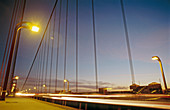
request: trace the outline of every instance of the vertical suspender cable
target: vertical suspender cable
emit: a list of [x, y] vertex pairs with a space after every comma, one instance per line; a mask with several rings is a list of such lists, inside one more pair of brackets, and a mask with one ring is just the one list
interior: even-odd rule
[[51, 90], [51, 77], [52, 71], [53, 57], [53, 52], [54, 42], [54, 38], [55, 34], [54, 36], [55, 29], [55, 25], [56, 21], [55, 23], [56, 15], [56, 11], [55, 9], [54, 16], [53, 29], [53, 36], [51, 37], [53, 37], [52, 41], [51, 54], [51, 59], [50, 68], [50, 72], [49, 85], [49, 94]]
[[[41, 49], [39, 53], [39, 57], [40, 57], [39, 65], [40, 64], [39, 66], [40, 66], [40, 68], [39, 68], [39, 79], [38, 79], [38, 93], [40, 93], [40, 87], [41, 87], [41, 66], [42, 66], [42, 54], [40, 52], [42, 52], [42, 48]], [[42, 46], [41, 46], [42, 47]]]
[[[67, 29], [68, 15], [68, 0], [67, 0], [66, 5], [66, 19], [65, 32], [65, 51], [64, 64], [64, 81], [66, 78], [66, 62], [67, 58], [66, 60], [67, 56], [66, 58], [67, 52]], [[64, 83], [64, 91], [65, 89], [65, 81]]]
[[121, 4], [121, 6], [123, 18], [124, 27], [126, 39], [127, 47], [129, 59], [130, 68], [132, 77], [132, 84], [136, 83], [135, 82], [134, 74], [133, 65], [131, 53], [130, 45], [128, 33], [127, 27], [126, 18], [124, 10], [123, 0], [120, 0]]
[[39, 52], [38, 61], [38, 66], [37, 70], [38, 68], [37, 77], [37, 83], [36, 90], [37, 88], [37, 93], [39, 93], [39, 80], [40, 68], [40, 56], [41, 54]]
[[[12, 34], [13, 32], [16, 19], [16, 14], [18, 9], [19, 1], [20, 0], [16, 1], [18, 0], [15, 0], [13, 11], [11, 20], [8, 34], [6, 45], [4, 54], [2, 63], [0, 73], [0, 79], [1, 77], [1, 73], [2, 75], [2, 79], [0, 88], [1, 87], [2, 87], [5, 74], [7, 62], [9, 54], [10, 47], [12, 40]], [[7, 48], [7, 52], [6, 50]]]
[[41, 65], [41, 61], [40, 63], [41, 59], [41, 52], [40, 54], [41, 50], [40, 50], [38, 57], [37, 64], [38, 62], [38, 66], [37, 70], [38, 68], [37, 75], [37, 81], [36, 79], [37, 83], [36, 88], [36, 92], [39, 93], [39, 83], [40, 85], [39, 81], [40, 83], [40, 79]]
[[94, 1], [92, 0], [92, 9], [93, 23], [93, 29], [94, 43], [94, 50], [95, 64], [95, 68], [96, 82], [96, 93], [98, 90], [98, 76], [97, 65], [97, 61], [96, 48], [96, 38], [95, 25], [95, 21], [94, 8]]
[[[18, 43], [20, 39], [20, 33], [18, 33], [16, 40], [15, 46], [16, 45], [14, 48], [13, 57], [12, 55], [12, 60], [10, 68], [9, 78], [7, 79], [11, 79], [7, 82], [9, 82], [9, 94], [11, 92], [13, 80], [12, 78], [14, 77], [14, 72], [15, 68], [14, 68], [16, 61], [17, 53], [19, 44], [18, 46]], [[16, 12], [17, 16], [16, 14], [18, 20], [19, 17], [20, 19], [20, 15], [22, 20], [22, 15], [19, 14], [22, 13], [23, 15], [22, 10], [19, 10], [23, 8], [22, 7], [23, 1], [20, 1], [18, 8], [19, 9], [17, 13]], [[21, 30], [18, 31], [21, 32]]]
[[[43, 75], [42, 76], [43, 81], [44, 81], [45, 78], [45, 83], [43, 82], [43, 84], [45, 84], [45, 87], [44, 87], [45, 92], [48, 92], [46, 91], [46, 78], [47, 78], [47, 73], [48, 71], [47, 71], [48, 70], [48, 54], [49, 54], [49, 42], [50, 42], [50, 38], [49, 37], [50, 36], [50, 29], [49, 29], [49, 34], [47, 35], [47, 33], [46, 33], [46, 38], [45, 39], [44, 59], [43, 59]], [[46, 53], [46, 50], [47, 50], [47, 53]], [[46, 61], [45, 60], [46, 59]], [[45, 67], [45, 66], [47, 66]], [[49, 26], [50, 27], [50, 26]], [[48, 38], [48, 39], [47, 39]], [[46, 48], [47, 48], [47, 49]], [[45, 65], [46, 64], [46, 65]]]
[[[38, 93], [40, 93], [40, 88], [43, 86], [41, 85], [42, 83], [41, 83], [41, 74], [42, 74], [42, 53], [44, 52], [42, 51], [43, 50], [43, 48], [41, 48], [41, 51], [39, 53], [40, 54], [40, 69], [39, 69], [40, 71], [39, 71], [39, 84], [38, 84]], [[41, 47], [43, 47], [43, 45]], [[40, 53], [41, 52], [41, 53]]]
[[[47, 43], [48, 47], [47, 50], [47, 54], [46, 67], [46, 74], [45, 78], [47, 78], [48, 66], [48, 62], [49, 58], [48, 60], [49, 55], [49, 51], [50, 41], [50, 36], [51, 28], [51, 24], [52, 24], [50, 20], [49, 32], [48, 39], [48, 45]], [[45, 84], [47, 87], [46, 83], [45, 81]], [[46, 88], [46, 87], [45, 86], [45, 88]]]
[[2, 63], [0, 71], [0, 80], [1, 78], [2, 70], [4, 65], [5, 57], [5, 56], [7, 52], [7, 48], [9, 44], [10, 35], [11, 31], [11, 28], [13, 24], [14, 14], [16, 6], [16, 1], [18, 0], [14, 0], [14, 5], [11, 19], [8, 33], [6, 44], [3, 57]]
[[[19, 30], [19, 31], [16, 43], [16, 48], [15, 49], [17, 50], [15, 50], [13, 62], [12, 67], [11, 75], [10, 88], [10, 92], [12, 88], [12, 82], [13, 84], [12, 80], [13, 82], [12, 78], [14, 77], [15, 67], [16, 63], [17, 55], [19, 44], [21, 32], [21, 30]], [[23, 20], [25, 9], [26, 4], [26, 0], [24, 0], [23, 3], [22, 11], [21, 18], [20, 22], [24, 21]], [[21, 1], [21, 3], [22, 3], [22, 2]], [[21, 6], [22, 6], [22, 5], [21, 4]]]
[[[6, 69], [6, 73], [4, 81], [3, 89], [2, 96], [1, 95], [2, 100], [5, 100], [5, 96], [6, 92], [9, 79], [10, 72], [12, 61], [14, 54], [14, 50], [16, 42], [16, 38], [17, 37], [13, 36], [10, 50], [8, 61], [7, 68]], [[17, 29], [15, 27], [14, 34], [15, 35], [17, 33]]]
[[56, 63], [56, 73], [55, 86], [55, 91], [57, 91], [57, 85], [58, 71], [58, 67], [59, 59], [58, 61], [59, 53], [59, 49], [60, 43], [59, 45], [60, 41], [59, 43], [60, 37], [60, 28], [61, 16], [61, 12], [62, 0], [60, 0], [59, 13], [59, 17], [58, 30], [58, 35], [57, 46], [57, 50]]
[[78, 92], [78, 0], [76, 0], [76, 92]]
[[38, 56], [36, 65], [37, 67], [35, 69], [36, 73], [35, 74], [35, 85], [34, 88], [36, 94], [37, 92], [38, 79], [39, 67], [39, 58]]
[[[44, 45], [42, 45], [42, 62], [41, 75], [41, 86], [40, 84], [41, 88], [41, 94], [43, 91], [43, 79], [44, 69], [45, 55], [46, 41], [45, 39], [44, 41]], [[46, 37], [47, 37], [47, 36], [46, 35]]]
[[[51, 20], [50, 23], [48, 36], [48, 38], [47, 51], [46, 61], [46, 65], [45, 78], [45, 91], [46, 89], [47, 83], [46, 79], [47, 81], [47, 77], [48, 67], [48, 62], [49, 58], [48, 60], [49, 55], [49, 51], [50, 39], [51, 25]], [[46, 91], [46, 92], [47, 92], [48, 91]]]
[[42, 50], [44, 49], [41, 48], [40, 61], [40, 67], [39, 80], [39, 94], [41, 91], [40, 90], [42, 85], [40, 84], [42, 84], [41, 81], [42, 68], [42, 55], [43, 51]]
[[30, 74], [35, 61], [37, 56], [42, 43], [46, 32], [48, 28], [48, 26], [52, 17], [54, 11], [58, 2], [58, 0], [56, 0], [56, 1], [53, 8], [49, 19], [44, 32], [41, 40], [36, 53], [30, 68], [28, 74], [24, 83], [22, 87], [22, 89], [23, 89], [27, 81]]

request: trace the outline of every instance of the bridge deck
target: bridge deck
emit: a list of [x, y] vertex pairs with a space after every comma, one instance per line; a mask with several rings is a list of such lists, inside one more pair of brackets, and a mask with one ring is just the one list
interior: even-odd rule
[[17, 97], [16, 98], [10, 97], [11, 98], [6, 98], [6, 101], [0, 101], [0, 109], [3, 110], [77, 110], [74, 108], [68, 107], [56, 104], [54, 104], [47, 102], [34, 99], [29, 98], [25, 98]]

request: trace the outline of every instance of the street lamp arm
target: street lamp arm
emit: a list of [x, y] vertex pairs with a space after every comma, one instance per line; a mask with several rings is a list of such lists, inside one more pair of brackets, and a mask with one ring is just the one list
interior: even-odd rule
[[24, 21], [19, 23], [16, 25], [16, 27], [21, 26], [23, 25], [21, 24], [29, 24], [34, 25], [30, 22], [28, 22]]
[[[36, 25], [30, 22], [23, 21], [23, 22], [18, 23], [15, 28], [15, 29], [19, 28], [17, 29], [24, 28], [31, 29], [32, 31], [37, 32], [39, 31], [39, 27]], [[26, 25], [23, 25], [24, 24]]]

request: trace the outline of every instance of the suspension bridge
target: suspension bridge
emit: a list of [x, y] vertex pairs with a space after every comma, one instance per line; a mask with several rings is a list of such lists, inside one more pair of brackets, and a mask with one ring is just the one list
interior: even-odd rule
[[[169, 91], [161, 60], [157, 55], [152, 58], [159, 61], [163, 79], [163, 87], [158, 83], [151, 83], [147, 86], [141, 86], [136, 84], [134, 67], [133, 52], [130, 33], [128, 27], [131, 20], [129, 21], [126, 7], [127, 2], [123, 0], [119, 0], [106, 3], [95, 0], [84, 1], [78, 0], [70, 1], [72, 0], [56, 0], [48, 14], [48, 19], [41, 36], [37, 44], [37, 47], [33, 47], [35, 51], [31, 52], [33, 57], [29, 66], [27, 66], [27, 72], [22, 75], [16, 74], [17, 68], [17, 60], [19, 60], [18, 51], [20, 43], [21, 30], [26, 29], [39, 32], [40, 25], [29, 22], [24, 20], [24, 15], [27, 2], [26, 0], [21, 1], [19, 0], [15, 0], [14, 3], [9, 29], [3, 56], [2, 57], [2, 61], [0, 73], [1, 100], [5, 100], [6, 94], [15, 96], [30, 97], [36, 99], [81, 109], [114, 109], [118, 110], [123, 109], [131, 110], [140, 109], [169, 109], [170, 107], [168, 91]], [[119, 61], [123, 63], [121, 64], [115, 59], [115, 67], [111, 68], [122, 70], [125, 69], [129, 77], [124, 79], [122, 73], [112, 69], [112, 73], [119, 73], [123, 80], [127, 79], [128, 87], [115, 87], [115, 91], [112, 83], [103, 82], [103, 79], [111, 79], [107, 73], [111, 64], [110, 61], [114, 59], [102, 58], [105, 54], [112, 53], [108, 48], [113, 48], [110, 46], [115, 46], [119, 40], [119, 44], [115, 53], [116, 55], [126, 57], [124, 61]], [[115, 22], [119, 22], [120, 27], [115, 26], [114, 29], [118, 28], [121, 35], [112, 36], [112, 31], [111, 27], [104, 27], [106, 23], [109, 25], [105, 16], [112, 14], [102, 10], [102, 4], [109, 8], [111, 2], [119, 14], [119, 21], [112, 21]], [[111, 45], [109, 40], [114, 40], [115, 45]], [[107, 31], [104, 36], [101, 31]], [[114, 79], [117, 84], [117, 80], [114, 77]], [[117, 88], [123, 89], [119, 91]], [[28, 59], [24, 60], [28, 62]], [[107, 64], [104, 60], [107, 60]], [[153, 95], [152, 93], [158, 93]], [[21, 69], [24, 65], [19, 68]], [[82, 7], [87, 7], [83, 9]], [[103, 49], [107, 51], [102, 51]], [[156, 101], [156, 103], [152, 101]], [[123, 56], [122, 54], [123, 49]], [[148, 94], [141, 94], [146, 93]]]

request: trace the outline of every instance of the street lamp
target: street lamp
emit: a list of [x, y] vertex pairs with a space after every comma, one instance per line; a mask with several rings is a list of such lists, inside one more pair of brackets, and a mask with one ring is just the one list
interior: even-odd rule
[[37, 93], [37, 89], [38, 88], [34, 87], [35, 93]]
[[67, 89], [69, 93], [69, 81], [65, 79], [64, 80], [64, 92], [65, 90], [65, 84], [67, 81]]
[[39, 31], [39, 27], [35, 26], [32, 26], [31, 29], [32, 31], [37, 32]]
[[10, 92], [14, 93], [13, 94], [14, 97], [15, 95], [15, 94], [17, 87], [17, 81], [19, 78], [19, 76], [14, 76], [16, 77], [12, 78], [12, 86], [11, 84], [12, 87]]
[[163, 68], [161, 60], [158, 56], [154, 56], [153, 55], [152, 60], [156, 60], [159, 61], [161, 71], [162, 75], [165, 88], [166, 93], [167, 91], [167, 86], [166, 82]]
[[2, 93], [1, 100], [5, 100], [5, 95], [7, 91], [7, 85], [10, 71], [13, 57], [16, 43], [17, 35], [18, 31], [23, 28], [26, 28], [31, 30], [35, 32], [38, 32], [39, 30], [39, 28], [35, 25], [29, 22], [21, 22], [17, 24], [14, 30], [14, 32], [12, 42], [9, 56], [8, 60], [8, 64], [6, 69], [6, 73], [3, 87], [3, 92]]
[[18, 80], [19, 78], [19, 76], [15, 76], [14, 79]]
[[47, 92], [47, 88], [45, 84], [43, 84], [43, 85], [45, 92], [46, 94]]

